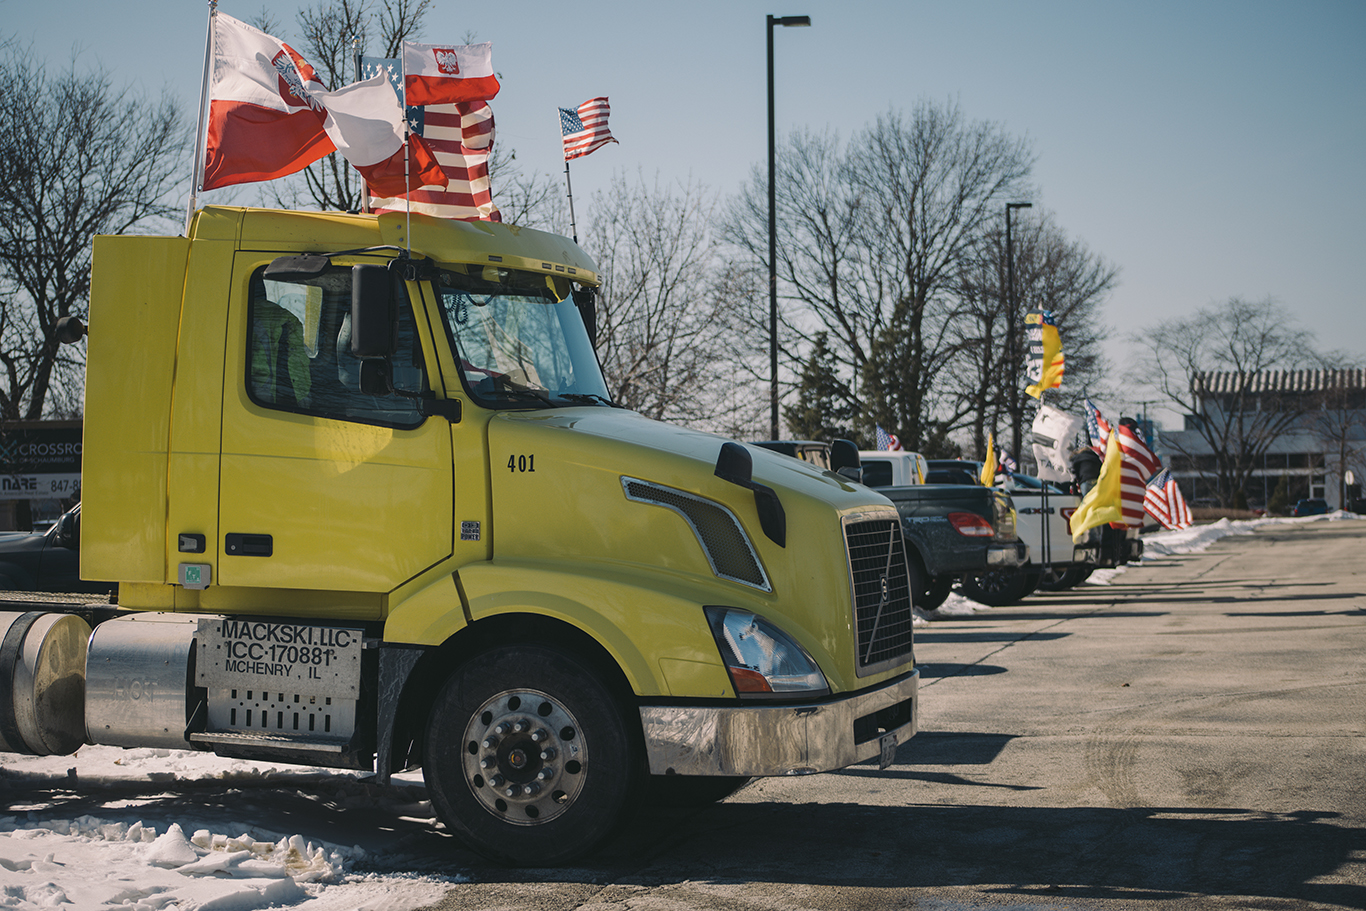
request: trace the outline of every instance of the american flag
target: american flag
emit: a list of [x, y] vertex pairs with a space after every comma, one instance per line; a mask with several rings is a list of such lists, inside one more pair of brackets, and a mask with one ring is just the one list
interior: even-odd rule
[[1144, 500], [1145, 508], [1165, 529], [1176, 530], [1188, 527], [1193, 523], [1193, 517], [1175, 479], [1169, 469], [1164, 469], [1148, 482]]
[[1085, 421], [1091, 447], [1097, 451], [1103, 457], [1110, 432], [1110, 427], [1103, 417], [1100, 411], [1090, 399], [1086, 398], [1084, 403]]
[[[408, 129], [424, 138], [445, 172], [448, 182], [444, 189], [424, 188], [399, 197], [370, 197], [371, 210], [376, 212], [403, 211], [410, 205], [412, 212], [456, 220], [501, 222], [501, 215], [492, 200], [488, 163], [494, 140], [494, 116], [485, 100], [407, 108]], [[362, 58], [362, 76], [368, 77], [382, 70], [398, 88], [401, 84], [401, 69], [398, 59]]]
[[1161, 462], [1143, 440], [1136, 425], [1122, 420], [1115, 428], [1115, 435], [1123, 458], [1121, 472], [1121, 496], [1124, 524], [1130, 527], [1141, 527], [1144, 522], [1143, 518], [1147, 491], [1146, 481], [1162, 468]]
[[875, 425], [877, 450], [882, 451], [901, 451], [903, 448], [897, 436], [887, 432], [879, 425]]
[[566, 161], [585, 156], [609, 142], [617, 142], [611, 133], [607, 123], [610, 112], [608, 97], [596, 97], [585, 102], [576, 109], [559, 109], [562, 131], [564, 157]]

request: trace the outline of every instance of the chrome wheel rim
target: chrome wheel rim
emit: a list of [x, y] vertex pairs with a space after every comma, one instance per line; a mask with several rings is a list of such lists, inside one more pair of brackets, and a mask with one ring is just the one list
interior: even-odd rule
[[503, 691], [486, 701], [473, 715], [465, 729], [463, 756], [464, 775], [477, 801], [490, 813], [511, 825], [542, 825], [565, 812], [582, 791], [588, 758], [582, 731], [576, 718], [563, 704], [545, 692], [521, 688]]

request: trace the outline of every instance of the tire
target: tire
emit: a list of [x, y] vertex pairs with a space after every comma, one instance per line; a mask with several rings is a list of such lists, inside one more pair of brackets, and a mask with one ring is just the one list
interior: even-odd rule
[[588, 854], [603, 844], [620, 824], [643, 776], [644, 764], [638, 741], [619, 702], [587, 662], [548, 644], [499, 647], [477, 655], [458, 667], [441, 688], [429, 717], [423, 757], [424, 777], [436, 812], [447, 828], [472, 850], [496, 862], [512, 866], [552, 866]]
[[929, 612], [937, 609], [946, 599], [955, 580], [955, 576], [928, 576], [917, 557], [913, 557], [909, 561], [910, 582], [913, 607], [923, 612]]
[[1016, 603], [1023, 598], [1027, 582], [1025, 572], [1018, 571], [1001, 571], [964, 575], [960, 587], [962, 594], [970, 599], [989, 606], [1005, 606]]
[[1071, 589], [1084, 580], [1090, 575], [1091, 567], [1083, 564], [1075, 564], [1064, 570], [1053, 569], [1044, 577], [1039, 586], [1041, 590], [1052, 592], [1065, 591]]
[[719, 776], [650, 775], [647, 783], [645, 804], [676, 808], [700, 808], [719, 802], [737, 792], [751, 781], [750, 777]]
[[1032, 594], [1038, 589], [1042, 579], [1042, 570], [1034, 570], [1024, 572], [1024, 589], [1021, 597], [1026, 597]]

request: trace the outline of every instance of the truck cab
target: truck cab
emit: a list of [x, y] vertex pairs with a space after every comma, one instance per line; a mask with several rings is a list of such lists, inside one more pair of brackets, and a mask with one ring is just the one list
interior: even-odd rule
[[[508, 865], [558, 864], [598, 847], [641, 794], [714, 800], [752, 776], [810, 774], [876, 758], [884, 767], [916, 728], [918, 703], [907, 554], [896, 509], [887, 499], [839, 475], [775, 453], [645, 418], [614, 404], [593, 350], [595, 265], [572, 240], [524, 228], [426, 218], [205, 207], [185, 237], [98, 237], [95, 242], [87, 368], [81, 576], [119, 584], [117, 604], [78, 604], [52, 622], [7, 613], [4, 660], [34, 664], [0, 701], [34, 722], [26, 731], [0, 730], [0, 751], [65, 752], [85, 743], [211, 750], [222, 755], [375, 771], [381, 783], [394, 771], [421, 767], [439, 819], [472, 849]], [[74, 623], [88, 623], [88, 643], [76, 653]]]

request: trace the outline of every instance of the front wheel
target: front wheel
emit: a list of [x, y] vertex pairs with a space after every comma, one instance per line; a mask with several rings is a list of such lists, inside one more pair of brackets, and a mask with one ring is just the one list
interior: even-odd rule
[[1023, 598], [1028, 584], [1025, 572], [1017, 571], [995, 571], [977, 574], [966, 574], [960, 584], [960, 591], [965, 597], [983, 604], [996, 607], [1014, 604]]
[[497, 862], [513, 866], [553, 866], [593, 851], [608, 839], [625, 814], [629, 798], [637, 787], [644, 764], [619, 702], [586, 663], [556, 647], [506, 646], [477, 655], [456, 669], [443, 686], [431, 710], [424, 753], [424, 777], [439, 819], [472, 850]]

